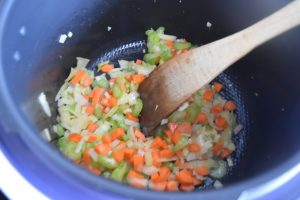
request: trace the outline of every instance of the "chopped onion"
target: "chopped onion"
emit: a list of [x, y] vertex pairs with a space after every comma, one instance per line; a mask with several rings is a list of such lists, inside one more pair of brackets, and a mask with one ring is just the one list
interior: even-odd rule
[[143, 173], [150, 176], [152, 174], [159, 171], [159, 169], [153, 166], [144, 166], [142, 170]]
[[83, 138], [77, 145], [75, 151], [75, 153], [79, 153], [81, 150], [84, 143], [84, 142]]
[[182, 112], [183, 111], [190, 105], [188, 104], [190, 103], [186, 102], [184, 103], [179, 107], [178, 111]]
[[164, 119], [162, 119], [160, 125], [164, 125], [168, 123], [168, 119], [166, 118]]
[[165, 40], [170, 40], [174, 41], [176, 38], [176, 36], [164, 34], [159, 33], [161, 34], [158, 34], [159, 38]]
[[228, 157], [227, 160], [228, 166], [231, 167], [233, 166], [233, 161], [231, 157]]
[[89, 154], [94, 161], [97, 161], [98, 156], [94, 150], [93, 148], [89, 150]]
[[218, 180], [216, 180], [213, 185], [214, 187], [214, 188], [218, 189], [223, 187], [223, 184]]
[[239, 124], [234, 128], [233, 133], [236, 134], [237, 134], [243, 129], [243, 125]]
[[117, 146], [120, 142], [121, 141], [117, 139], [115, 140], [111, 143], [111, 147], [113, 148]]
[[124, 121], [126, 125], [132, 126], [135, 127], [139, 127], [139, 123], [131, 120], [125, 119]]

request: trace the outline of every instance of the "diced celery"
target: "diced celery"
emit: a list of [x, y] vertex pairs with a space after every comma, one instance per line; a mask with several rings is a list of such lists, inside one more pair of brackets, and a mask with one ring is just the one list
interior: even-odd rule
[[130, 83], [129, 82], [125, 82], [125, 86], [128, 91], [130, 88]]
[[128, 170], [128, 166], [126, 162], [121, 162], [118, 166], [118, 167], [114, 169], [111, 175], [111, 179], [115, 180], [116, 181], [122, 182], [123, 179]]
[[112, 158], [106, 156], [100, 155], [98, 157], [98, 162], [104, 167], [109, 168], [107, 169], [112, 169], [116, 168], [117, 164], [117, 162]]
[[163, 51], [160, 56], [163, 61], [166, 61], [172, 58], [172, 54], [171, 51]]
[[99, 80], [94, 80], [92, 84], [92, 85], [95, 89], [96, 87], [103, 88], [107, 89], [109, 87], [109, 83], [107, 79], [106, 78], [102, 78]]
[[101, 118], [103, 114], [102, 113], [101, 109], [99, 105], [96, 105], [95, 110], [94, 116], [95, 115], [99, 120]]
[[57, 142], [57, 146], [61, 149], [63, 149], [65, 147], [66, 143], [66, 138], [64, 137], [60, 137], [62, 138], [59, 138]]
[[175, 49], [180, 50], [185, 49], [189, 49], [191, 47], [191, 43], [187, 42], [175, 42], [174, 45]]
[[168, 168], [172, 171], [174, 168], [174, 163], [170, 162], [163, 162], [162, 165]]
[[70, 142], [66, 140], [65, 142], [65, 146], [61, 148], [60, 148], [63, 154], [67, 156], [69, 159], [74, 160], [79, 160], [81, 158], [82, 154], [81, 152], [76, 153], [76, 150], [75, 152], [77, 145], [77, 143]]
[[184, 148], [188, 145], [188, 137], [186, 136], [182, 136], [178, 142], [177, 142], [173, 148], [174, 153], [175, 152]]
[[155, 54], [154, 54], [149, 53], [145, 54], [143, 59], [144, 59], [145, 62], [151, 64], [151, 65], [155, 65], [158, 64], [159, 58], [159, 56]]
[[65, 132], [63, 127], [59, 124], [57, 124], [56, 127], [56, 132], [59, 137], [62, 137], [63, 136]]
[[130, 90], [133, 91], [137, 91], [138, 87], [138, 85], [133, 83], [132, 81], [130, 84]]
[[159, 34], [164, 34], [165, 28], [164, 27], [160, 27], [155, 31]]
[[75, 112], [76, 104], [76, 103], [72, 104], [67, 105], [67, 109], [72, 112]]
[[143, 102], [139, 97], [138, 99], [137, 97], [136, 102], [132, 110], [133, 115], [137, 117], [138, 115], [139, 117], [139, 115], [142, 110], [143, 106]]
[[123, 93], [123, 92], [120, 85], [117, 83], [115, 83], [112, 88], [113, 96], [117, 98], [118, 99], [122, 97]]

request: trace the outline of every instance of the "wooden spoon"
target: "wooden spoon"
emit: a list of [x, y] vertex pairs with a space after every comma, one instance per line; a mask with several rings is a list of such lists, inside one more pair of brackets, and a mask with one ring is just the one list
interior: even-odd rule
[[271, 39], [299, 25], [300, 23], [300, 0], [295, 0], [276, 12], [253, 25], [241, 31], [229, 36], [211, 43], [191, 50], [173, 58], [153, 71], [150, 75], [139, 87], [139, 92], [144, 103], [140, 121], [145, 134], [151, 134], [155, 127], [159, 125], [162, 119], [166, 118], [194, 93], [203, 86], [207, 84], [227, 68], [241, 58], [258, 46]]

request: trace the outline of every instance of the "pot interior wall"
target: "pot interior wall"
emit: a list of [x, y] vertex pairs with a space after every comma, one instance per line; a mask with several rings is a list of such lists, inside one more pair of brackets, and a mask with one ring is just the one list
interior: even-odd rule
[[[205, 44], [221, 38], [242, 29], [276, 10], [286, 4], [286, 0], [244, 1], [235, 0], [228, 2], [216, 0], [195, 1], [191, 0], [171, 1], [164, 0], [144, 1], [121, 0], [99, 1], [94, 0], [86, 1], [56, 1], [36, 2], [29, 5], [25, 2], [19, 2], [14, 6], [10, 17], [15, 22], [7, 24], [4, 41], [6, 51], [2, 53], [4, 60], [4, 71], [9, 90], [16, 104], [32, 125], [38, 130], [36, 134], [49, 126], [55, 121], [56, 115], [54, 97], [69, 72], [71, 66], [75, 65], [76, 57], [95, 58], [126, 42], [145, 40], [144, 31], [152, 27], [165, 26], [168, 33], [183, 37], [198, 45]], [[237, 89], [229, 94], [236, 94], [241, 102], [244, 118], [240, 120], [245, 122], [246, 129], [241, 133], [245, 139], [242, 147], [241, 156], [231, 174], [224, 181], [228, 183], [234, 183], [258, 175], [279, 165], [299, 151], [300, 127], [297, 121], [300, 117], [300, 86], [298, 82], [300, 74], [299, 64], [300, 46], [300, 29], [298, 28], [260, 47], [238, 62], [225, 72]], [[43, 112], [37, 98], [41, 91], [45, 93], [52, 109], [52, 117], [48, 118]], [[63, 44], [58, 43], [59, 35], [67, 33], [71, 30], [74, 35]], [[205, 25], [208, 21], [213, 25], [210, 29]], [[108, 26], [112, 28], [109, 32]]]

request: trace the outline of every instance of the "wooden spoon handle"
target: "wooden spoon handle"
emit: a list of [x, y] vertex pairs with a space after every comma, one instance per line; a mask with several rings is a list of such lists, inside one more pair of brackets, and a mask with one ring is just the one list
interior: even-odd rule
[[300, 24], [300, 0], [296, 0], [268, 17], [245, 29], [239, 32], [214, 42], [194, 49], [175, 57], [153, 71], [147, 79], [140, 86], [139, 91], [144, 102], [144, 107], [141, 114], [141, 122], [145, 132], [150, 132], [159, 124], [161, 120], [169, 115], [194, 93], [200, 88], [211, 81], [224, 70], [256, 47], [278, 35]]

